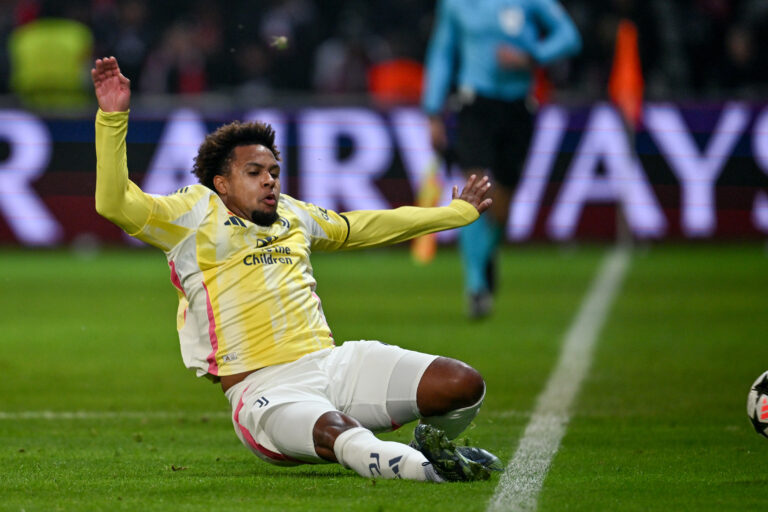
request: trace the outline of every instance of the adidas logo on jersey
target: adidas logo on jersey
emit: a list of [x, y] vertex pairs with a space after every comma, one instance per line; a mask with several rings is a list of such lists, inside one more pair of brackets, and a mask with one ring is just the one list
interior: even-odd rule
[[223, 224], [226, 226], [235, 226], [246, 227], [246, 226], [243, 220], [239, 218], [234, 216], [230, 216], [228, 220]]

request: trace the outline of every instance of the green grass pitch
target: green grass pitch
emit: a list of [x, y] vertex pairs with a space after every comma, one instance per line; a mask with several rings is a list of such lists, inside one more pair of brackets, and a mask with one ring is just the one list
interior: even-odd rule
[[[238, 510], [484, 511], [499, 481], [437, 485], [400, 481], [370, 481], [336, 465], [281, 469], [261, 462], [236, 440], [221, 389], [183, 369], [174, 327], [175, 299], [163, 255], [148, 251], [107, 251], [86, 257], [63, 251], [28, 251], [0, 250], [0, 369], [0, 510], [192, 510]], [[539, 510], [756, 510], [764, 506], [768, 441], [755, 434], [744, 413], [748, 386], [768, 365], [768, 257], [764, 246], [754, 245], [662, 245], [635, 251], [623, 284], [599, 337], [590, 370], [573, 407], [571, 421], [539, 495]], [[474, 324], [464, 319], [459, 260], [453, 249], [442, 250], [433, 264], [422, 268], [412, 264], [405, 249], [315, 256], [313, 261], [324, 308], [336, 340], [372, 339], [462, 359], [479, 369], [489, 383], [485, 406], [465, 437], [509, 462], [558, 356], [561, 342], [608, 248], [604, 247], [507, 247], [501, 258], [502, 285], [494, 318]], [[386, 438], [408, 442], [413, 426], [408, 425]]]

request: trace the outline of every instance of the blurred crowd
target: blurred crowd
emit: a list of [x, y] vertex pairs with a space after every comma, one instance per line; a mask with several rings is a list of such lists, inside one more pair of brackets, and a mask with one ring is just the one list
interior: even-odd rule
[[[67, 48], [79, 63], [76, 76], [60, 79], [75, 81], [86, 91], [92, 57], [115, 55], [138, 93], [194, 95], [210, 91], [255, 98], [287, 93], [324, 94], [366, 94], [388, 85], [394, 68], [403, 101], [417, 101], [420, 68], [431, 31], [436, 0], [278, 0], [213, 2], [209, 0], [66, 0], [0, 0], [0, 38], [6, 50], [0, 58], [0, 94], [23, 91], [25, 87], [41, 87], [56, 66], [72, 68], [61, 56], [42, 67], [51, 48]], [[768, 53], [758, 50], [768, 46], [768, 0], [562, 0], [583, 35], [584, 47], [579, 57], [554, 65], [548, 72], [557, 92], [588, 100], [604, 97], [612, 62], [617, 21], [628, 18], [636, 23], [648, 98], [759, 98], [768, 92]], [[38, 22], [51, 19], [67, 22], [43, 26]], [[29, 36], [35, 26], [41, 37]]]

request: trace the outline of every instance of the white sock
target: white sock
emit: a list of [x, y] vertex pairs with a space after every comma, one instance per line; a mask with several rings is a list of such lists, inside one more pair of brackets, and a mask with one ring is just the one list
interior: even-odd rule
[[421, 481], [443, 481], [435, 472], [431, 465], [422, 453], [402, 443], [383, 441], [379, 439], [370, 431], [362, 427], [358, 427], [347, 430], [338, 436], [334, 444], [334, 452], [340, 464], [367, 478], [376, 478], [393, 479], [398, 478]]

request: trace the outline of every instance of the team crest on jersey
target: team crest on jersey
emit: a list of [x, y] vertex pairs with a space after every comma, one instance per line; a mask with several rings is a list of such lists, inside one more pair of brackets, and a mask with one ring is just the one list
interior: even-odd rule
[[502, 30], [506, 35], [514, 37], [519, 36], [522, 32], [525, 21], [525, 12], [519, 7], [507, 7], [499, 11], [499, 22]]

